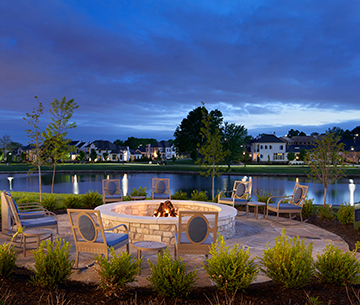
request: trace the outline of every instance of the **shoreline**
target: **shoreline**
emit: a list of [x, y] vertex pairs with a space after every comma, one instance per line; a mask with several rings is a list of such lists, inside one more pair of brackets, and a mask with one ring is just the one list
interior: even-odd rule
[[[201, 172], [189, 171], [168, 171], [136, 170], [57, 170], [55, 174], [113, 174], [117, 173], [121, 174], [128, 173], [147, 173], [154, 174], [158, 173], [167, 174], [193, 175], [201, 175]], [[296, 177], [307, 177], [307, 174], [303, 173], [293, 173], [295, 174], [289, 173], [240, 173], [228, 172], [224, 172], [220, 174], [223, 176], [263, 176]], [[28, 174], [28, 171], [2, 171], [0, 174]], [[346, 175], [341, 178], [360, 178], [360, 174], [349, 174], [351, 175]], [[40, 173], [52, 174], [52, 170], [45, 170]], [[37, 174], [38, 172], [34, 170], [33, 174]]]

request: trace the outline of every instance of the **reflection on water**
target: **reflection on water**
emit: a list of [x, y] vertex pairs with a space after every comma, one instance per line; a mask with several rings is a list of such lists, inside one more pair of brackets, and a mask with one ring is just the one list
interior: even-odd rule
[[[170, 188], [172, 194], [181, 190], [186, 192], [190, 195], [195, 189], [207, 192], [208, 196], [211, 196], [211, 177], [206, 177], [198, 175], [165, 174], [126, 173], [128, 174], [57, 174], [55, 178], [54, 193], [61, 193], [85, 194], [89, 191], [96, 191], [102, 194], [102, 180], [107, 178], [112, 179], [121, 179], [122, 184], [122, 188], [124, 195], [128, 194], [133, 188], [146, 187], [149, 196], [151, 193], [151, 182], [153, 177], [170, 178]], [[252, 201], [257, 200], [256, 195], [262, 191], [269, 193], [275, 196], [287, 195], [291, 195], [297, 178], [293, 177], [257, 176], [251, 176], [252, 180]], [[33, 174], [29, 175], [25, 174], [0, 174], [0, 186], [1, 190], [26, 191], [39, 192], [38, 174]], [[327, 203], [332, 204], [340, 204], [345, 201], [350, 202], [350, 198], [349, 179], [342, 179], [328, 188], [327, 199]], [[299, 177], [299, 182], [309, 186], [308, 198], [314, 198], [314, 203], [319, 204], [323, 203], [324, 190], [322, 184], [317, 183], [306, 177]], [[235, 180], [241, 180], [243, 176], [223, 176], [215, 178], [215, 194], [222, 190], [231, 190]], [[43, 192], [51, 193], [52, 174], [42, 174], [42, 188]], [[354, 189], [354, 202], [360, 201], [360, 186]], [[360, 183], [360, 179], [354, 179], [355, 185]]]

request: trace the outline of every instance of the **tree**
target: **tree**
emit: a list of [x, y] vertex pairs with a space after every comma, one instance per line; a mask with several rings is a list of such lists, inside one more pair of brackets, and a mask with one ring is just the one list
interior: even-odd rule
[[333, 136], [340, 138], [340, 140], [343, 136], [345, 132], [344, 131], [342, 128], [338, 127], [334, 126], [336, 127], [330, 128], [332, 129], [328, 128], [329, 129], [325, 132], [327, 133], [331, 133], [335, 135]]
[[[190, 153], [192, 150], [197, 149], [198, 145], [202, 146], [205, 141], [201, 134], [201, 129], [204, 125], [203, 124], [203, 116], [202, 111], [205, 111], [205, 114], [208, 115], [208, 110], [204, 106], [200, 106], [189, 112], [186, 118], [183, 119], [181, 123], [176, 129], [174, 133], [174, 144], [177, 148], [180, 153]], [[222, 123], [222, 113], [217, 109], [210, 112], [211, 116], [211, 130], [218, 129]]]
[[303, 148], [302, 148], [299, 153], [299, 160], [301, 161], [305, 161], [307, 151], [306, 153], [306, 150]]
[[74, 99], [66, 100], [65, 95], [60, 101], [56, 99], [50, 104], [51, 108], [49, 111], [51, 115], [51, 121], [48, 125], [44, 133], [46, 148], [47, 153], [48, 157], [52, 159], [52, 164], [53, 170], [51, 192], [53, 194], [53, 190], [55, 178], [56, 166], [63, 160], [68, 157], [69, 152], [74, 149], [68, 146], [71, 140], [66, 138], [67, 136], [67, 131], [76, 127], [76, 122], [71, 123], [69, 122], [73, 115], [73, 111], [79, 107], [74, 101]]
[[196, 163], [200, 165], [204, 170], [201, 174], [207, 176], [205, 177], [212, 176], [212, 200], [214, 200], [215, 176], [221, 176], [221, 168], [217, 164], [221, 161], [227, 156], [228, 152], [225, 152], [221, 143], [221, 136], [219, 128], [214, 128], [213, 122], [211, 114], [207, 114], [206, 108], [204, 106], [202, 110], [203, 117], [203, 121], [202, 119], [203, 126], [200, 131], [205, 143], [201, 145], [199, 143], [199, 152], [202, 157]]
[[198, 153], [197, 149], [194, 149], [190, 152], [190, 156], [194, 163], [195, 163], [198, 158]]
[[103, 155], [103, 161], [106, 162], [107, 162], [109, 154], [108, 152], [105, 152], [101, 155]]
[[314, 142], [314, 148], [307, 152], [305, 159], [310, 169], [310, 173], [307, 173], [308, 177], [319, 181], [323, 184], [324, 188], [324, 208], [326, 204], [327, 189], [331, 184], [335, 182], [342, 177], [343, 177], [345, 172], [344, 167], [344, 157], [345, 153], [343, 149], [344, 145], [343, 143], [338, 143], [339, 137], [334, 136], [334, 134], [329, 132], [323, 136], [319, 139]]
[[287, 136], [290, 138], [294, 136], [298, 136], [299, 134], [299, 130], [290, 129]]
[[153, 144], [157, 142], [157, 140], [153, 138], [144, 138], [128, 137], [128, 139], [124, 142], [123, 146], [129, 146], [130, 149], [135, 149], [139, 147], [140, 146], [145, 146], [149, 144]]
[[4, 160], [7, 155], [8, 150], [10, 149], [10, 145], [12, 142], [9, 135], [5, 134], [7, 135], [5, 135], [1, 138], [0, 139], [0, 149], [3, 150], [3, 154], [4, 158]]
[[238, 125], [231, 123], [225, 122], [223, 128], [221, 129], [222, 133], [222, 144], [225, 151], [227, 151], [227, 154], [224, 160], [227, 165], [230, 171], [231, 162], [240, 160], [242, 154], [245, 150], [245, 145], [246, 147], [248, 137], [247, 133], [247, 129], [242, 125]]
[[[30, 163], [34, 167], [30, 168], [30, 173], [38, 169], [40, 203], [42, 202], [42, 198], [41, 175], [41, 166], [46, 164], [46, 160], [43, 155], [42, 147], [44, 140], [44, 138], [41, 133], [39, 125], [40, 117], [43, 113], [44, 107], [40, 101], [38, 107], [33, 109], [32, 113], [26, 113], [26, 117], [22, 118], [30, 125], [30, 129], [25, 130], [27, 135], [31, 139], [29, 143], [33, 145], [32, 155], [30, 159]], [[35, 96], [36, 100], [38, 98]]]
[[95, 162], [97, 160], [98, 156], [97, 152], [94, 150], [93, 149], [90, 153], [89, 157], [91, 161], [91, 162]]
[[287, 158], [290, 162], [294, 160], [295, 160], [296, 156], [294, 152], [292, 151], [291, 151], [287, 154]]
[[80, 162], [84, 160], [86, 155], [84, 151], [79, 151], [78, 156], [77, 154], [76, 160]]
[[112, 143], [119, 146], [125, 146], [124, 141], [123, 141], [119, 139], [116, 140]]

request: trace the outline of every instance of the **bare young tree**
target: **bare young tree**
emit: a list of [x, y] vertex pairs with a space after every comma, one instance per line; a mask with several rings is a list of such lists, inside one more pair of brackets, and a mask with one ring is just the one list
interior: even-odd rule
[[49, 123], [44, 133], [45, 140], [46, 153], [48, 158], [51, 159], [51, 163], [53, 168], [52, 184], [51, 189], [51, 194], [53, 192], [55, 177], [56, 168], [59, 162], [67, 158], [69, 153], [71, 149], [69, 146], [70, 139], [67, 139], [67, 131], [76, 127], [76, 122], [71, 123], [69, 122], [73, 115], [73, 111], [79, 107], [74, 101], [74, 99], [66, 100], [65, 95], [60, 101], [56, 99], [51, 103], [51, 109], [49, 110], [51, 115], [51, 123]]
[[[22, 118], [30, 125], [30, 128], [26, 130], [27, 136], [31, 141], [27, 142], [33, 146], [32, 152], [32, 156], [30, 158], [30, 162], [33, 166], [30, 170], [30, 172], [37, 171], [38, 169], [40, 202], [42, 202], [42, 198], [41, 175], [41, 166], [46, 165], [46, 160], [43, 155], [42, 145], [43, 147], [44, 138], [40, 129], [39, 125], [40, 117], [43, 113], [44, 107], [40, 101], [37, 108], [33, 108], [33, 111], [30, 113], [26, 113], [26, 117]], [[38, 98], [35, 96], [36, 100]]]
[[5, 134], [7, 135], [5, 135], [1, 138], [0, 139], [0, 148], [3, 152], [3, 155], [4, 159], [5, 159], [7, 155], [7, 151], [8, 151], [10, 146], [12, 142], [9, 135]]
[[308, 177], [319, 181], [323, 184], [324, 188], [324, 207], [326, 206], [327, 188], [332, 184], [344, 176], [345, 176], [344, 161], [345, 152], [343, 148], [345, 144], [341, 143], [338, 143], [339, 139], [334, 133], [327, 132], [326, 135], [320, 137], [314, 144], [314, 148], [306, 153], [305, 160], [311, 171], [307, 173]]

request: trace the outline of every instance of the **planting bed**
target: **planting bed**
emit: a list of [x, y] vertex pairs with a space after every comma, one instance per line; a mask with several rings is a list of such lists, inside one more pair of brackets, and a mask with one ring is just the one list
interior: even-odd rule
[[[127, 292], [116, 296], [107, 296], [105, 292], [96, 285], [79, 282], [70, 282], [59, 287], [57, 291], [35, 287], [29, 283], [30, 275], [30, 271], [23, 268], [18, 268], [9, 278], [0, 282], [0, 300], [6, 301], [5, 304], [133, 304], [202, 304], [225, 304], [225, 296], [220, 292], [216, 291], [215, 287], [198, 287], [193, 289], [187, 299], [181, 300], [165, 300], [152, 291], [149, 287], [130, 287]], [[314, 280], [312, 283], [302, 289], [286, 289], [278, 285], [271, 282], [252, 284], [244, 293], [238, 292], [235, 297], [233, 304], [312, 304], [307, 296], [307, 294], [311, 297], [318, 297], [319, 304], [360, 304], [360, 300], [357, 300], [355, 293], [359, 293], [360, 289], [360, 285], [356, 285], [347, 288], [342, 286], [328, 285], [321, 284]], [[313, 217], [308, 222], [330, 231], [342, 237], [349, 245], [350, 249], [353, 249], [356, 241], [360, 240], [360, 232], [353, 229], [353, 225], [342, 225], [336, 220], [331, 221], [323, 220]], [[351, 303], [349, 300], [350, 295]]]

